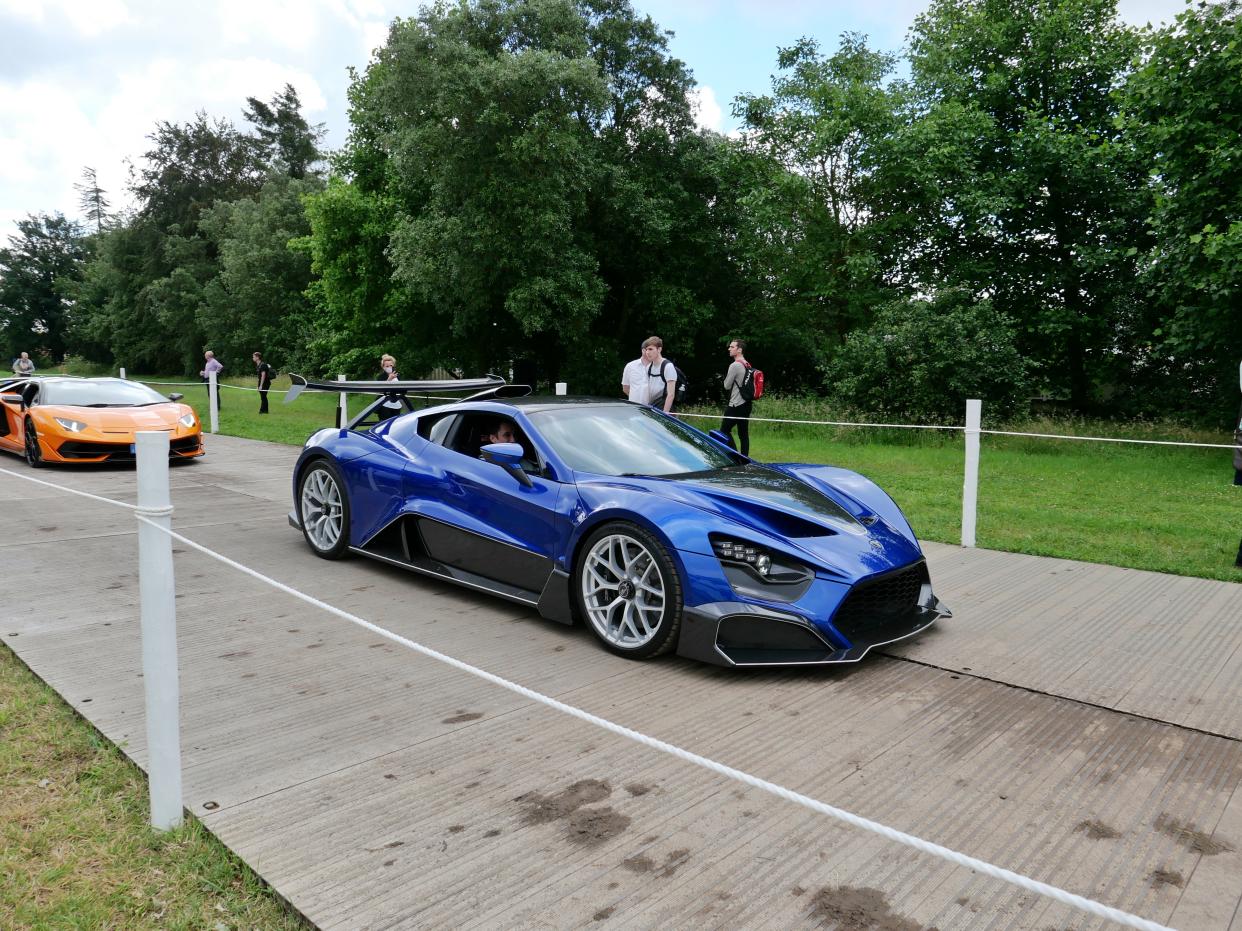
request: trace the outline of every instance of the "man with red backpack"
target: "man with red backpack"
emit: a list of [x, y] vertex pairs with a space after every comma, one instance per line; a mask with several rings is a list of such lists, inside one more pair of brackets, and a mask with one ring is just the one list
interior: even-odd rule
[[744, 455], [749, 456], [749, 422], [753, 401], [762, 394], [762, 373], [752, 367], [744, 358], [745, 340], [735, 339], [728, 344], [728, 351], [732, 361], [725, 376], [723, 385], [727, 396], [726, 405], [720, 429], [731, 437], [735, 425], [738, 431], [739, 451]]

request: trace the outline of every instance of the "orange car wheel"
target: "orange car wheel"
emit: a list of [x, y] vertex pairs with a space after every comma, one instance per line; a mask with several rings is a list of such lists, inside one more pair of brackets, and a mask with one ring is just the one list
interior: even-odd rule
[[40, 468], [43, 464], [43, 459], [35, 427], [31, 418], [27, 417], [25, 421], [25, 438], [24, 449], [26, 462], [33, 468]]

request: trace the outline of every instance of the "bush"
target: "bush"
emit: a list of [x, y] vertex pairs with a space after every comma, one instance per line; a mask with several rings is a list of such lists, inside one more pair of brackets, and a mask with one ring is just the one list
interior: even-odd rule
[[919, 422], [961, 422], [967, 398], [981, 398], [991, 417], [1005, 418], [1025, 409], [1029, 392], [1027, 364], [1016, 349], [1014, 321], [993, 309], [989, 301], [973, 301], [968, 294], [957, 290], [940, 293], [932, 301], [912, 300], [885, 305], [869, 327], [851, 333], [835, 357], [824, 368], [826, 390], [839, 404], [888, 419], [903, 418]]

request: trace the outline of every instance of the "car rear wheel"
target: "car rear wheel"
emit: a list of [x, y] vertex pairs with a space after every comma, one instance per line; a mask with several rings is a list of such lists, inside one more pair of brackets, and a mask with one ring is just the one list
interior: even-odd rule
[[320, 459], [311, 464], [302, 475], [298, 495], [298, 516], [306, 541], [315, 554], [325, 559], [337, 559], [344, 555], [348, 547], [348, 533], [350, 510], [344, 482], [336, 465], [328, 460]]
[[682, 600], [679, 577], [666, 548], [653, 535], [632, 524], [615, 522], [603, 525], [591, 534], [583, 545], [575, 573], [574, 588], [579, 609], [593, 632], [610, 651], [629, 658], [646, 659], [665, 653], [675, 646], [682, 615]]
[[33, 422], [29, 417], [25, 419], [24, 438], [24, 451], [26, 462], [33, 468], [40, 468], [44, 464], [36, 430]]

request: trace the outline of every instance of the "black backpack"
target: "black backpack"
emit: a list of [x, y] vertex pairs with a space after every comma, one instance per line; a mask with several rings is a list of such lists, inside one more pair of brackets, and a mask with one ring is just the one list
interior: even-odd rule
[[[664, 365], [673, 365], [676, 381], [675, 385], [674, 408], [684, 403], [686, 399], [688, 387], [688, 383], [683, 371], [670, 360], [665, 358]], [[663, 409], [665, 399], [667, 391], [666, 387], [648, 401], [650, 406]], [[663, 377], [665, 369], [662, 365], [660, 373], [662, 385], [667, 385], [667, 379]], [[648, 372], [650, 378], [653, 374], [649, 365]]]
[[738, 388], [744, 402], [752, 402], [762, 396], [764, 391], [764, 375], [762, 371], [755, 368], [749, 364], [746, 364], [743, 379]]

